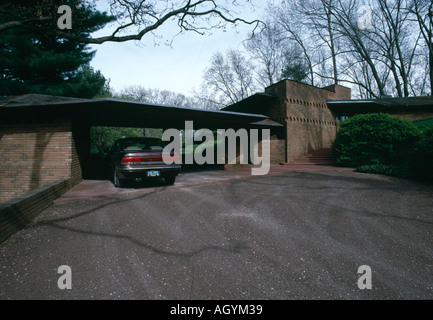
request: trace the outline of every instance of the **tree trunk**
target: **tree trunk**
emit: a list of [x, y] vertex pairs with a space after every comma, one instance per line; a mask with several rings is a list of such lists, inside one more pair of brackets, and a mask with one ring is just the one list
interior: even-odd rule
[[433, 96], [433, 43], [430, 43], [429, 57], [430, 81], [431, 92], [431, 96]]

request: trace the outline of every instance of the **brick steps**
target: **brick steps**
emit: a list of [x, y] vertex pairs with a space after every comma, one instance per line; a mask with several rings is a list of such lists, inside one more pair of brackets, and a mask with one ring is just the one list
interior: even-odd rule
[[335, 165], [335, 162], [333, 157], [332, 150], [331, 148], [322, 148], [324, 149], [319, 149], [307, 154], [300, 158], [293, 161], [287, 163], [283, 163], [283, 164], [294, 165]]

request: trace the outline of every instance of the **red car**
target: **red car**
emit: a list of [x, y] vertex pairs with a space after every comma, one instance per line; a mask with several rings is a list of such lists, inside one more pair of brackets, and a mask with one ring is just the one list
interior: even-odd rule
[[[161, 139], [144, 137], [131, 137], [129, 138], [122, 138], [116, 141], [111, 149], [109, 156], [110, 167], [112, 171], [114, 185], [119, 188], [124, 186], [124, 181], [134, 181], [139, 182], [150, 179], [164, 178], [167, 185], [174, 185], [177, 176], [181, 170], [181, 165], [177, 164], [167, 165], [163, 160], [163, 151], [165, 144]], [[175, 160], [176, 156], [172, 155], [171, 159]]]

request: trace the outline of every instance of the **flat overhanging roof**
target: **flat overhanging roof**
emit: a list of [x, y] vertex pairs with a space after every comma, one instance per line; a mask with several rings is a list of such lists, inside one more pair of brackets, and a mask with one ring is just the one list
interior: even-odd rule
[[149, 128], [174, 128], [181, 129], [185, 127], [185, 121], [194, 121], [194, 128], [222, 129], [227, 128], [248, 128], [250, 124], [261, 123], [262, 127], [268, 125], [276, 125], [272, 123], [262, 122], [269, 118], [264, 115], [238, 112], [225, 110], [221, 111], [213, 110], [207, 110], [130, 101], [107, 98], [99, 99], [80, 99], [65, 97], [59, 97], [43, 95], [30, 94], [21, 96], [11, 97], [0, 100], [0, 119], [31, 119], [35, 117], [64, 117], [83, 122], [92, 126], [134, 127]]
[[433, 97], [429, 96], [424, 97], [417, 97], [395, 98], [386, 97], [372, 100], [345, 100], [327, 101], [328, 108], [335, 114], [346, 114], [367, 113], [399, 111], [433, 110]]
[[267, 93], [257, 93], [241, 101], [224, 108], [222, 109], [225, 111], [246, 112], [256, 114], [265, 115], [269, 116], [270, 108], [278, 101], [278, 97], [275, 95]]
[[249, 125], [254, 128], [268, 127], [269, 128], [280, 128], [284, 127], [284, 125], [271, 119], [266, 119], [258, 122], [252, 123]]

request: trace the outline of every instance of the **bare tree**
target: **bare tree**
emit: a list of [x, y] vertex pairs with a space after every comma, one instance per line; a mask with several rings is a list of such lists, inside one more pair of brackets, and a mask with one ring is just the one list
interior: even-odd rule
[[405, 0], [385, 1], [387, 0], [377, 0], [377, 7], [373, 12], [373, 20], [371, 38], [376, 44], [379, 52], [383, 58], [380, 62], [386, 65], [392, 75], [393, 85], [396, 94], [400, 97], [406, 97], [410, 95], [411, 81], [416, 74], [425, 72], [420, 67], [419, 57], [423, 55], [423, 50], [420, 45], [421, 35], [417, 27], [411, 18], [411, 15], [408, 9], [409, 2]]
[[269, 21], [266, 21], [266, 27], [259, 33], [251, 34], [250, 38], [245, 43], [245, 47], [256, 65], [254, 71], [256, 75], [256, 80], [261, 86], [266, 87], [271, 85], [282, 79], [282, 71], [286, 66], [288, 61], [291, 61], [298, 58], [299, 54], [299, 50], [291, 43], [284, 38], [280, 28], [276, 25]]
[[113, 96], [116, 98], [156, 104], [157, 104], [186, 107], [196, 107], [196, 102], [192, 97], [188, 97], [183, 94], [167, 90], [154, 89], [150, 88], [145, 88], [141, 86], [130, 86], [125, 88], [118, 93]]
[[301, 17], [302, 9], [302, 1], [298, 0], [283, 0], [280, 5], [269, 5], [268, 7], [269, 15], [273, 18], [274, 22], [279, 28], [285, 32], [283, 38], [285, 41], [295, 43], [302, 53], [298, 58], [302, 58], [305, 62], [308, 68], [309, 77], [308, 81], [311, 85], [315, 85], [315, 60], [314, 55], [318, 52], [318, 47], [311, 34], [308, 23], [303, 15]]
[[[303, 52], [303, 56], [308, 66], [310, 74], [309, 78], [312, 85], [324, 84], [328, 81], [351, 84], [362, 97], [379, 97], [390, 93], [402, 97], [425, 92], [425, 86], [422, 81], [425, 77], [425, 47], [427, 47], [430, 79], [433, 79], [433, 63], [432, 2], [428, 0], [319, 0], [281, 0], [280, 5], [270, 5], [272, 20], [284, 29], [286, 37], [296, 41]], [[367, 23], [360, 23], [364, 15]]]
[[204, 85], [207, 89], [207, 97], [213, 97], [213, 103], [221, 106], [238, 102], [250, 96], [255, 90], [252, 65], [241, 51], [232, 49], [227, 51], [225, 56], [219, 52], [213, 55], [210, 67], [204, 71]]
[[[361, 75], [368, 76], [363, 79], [370, 81], [374, 78], [374, 83], [369, 82], [364, 88], [369, 88], [371, 96], [380, 96], [389, 93], [402, 97], [406, 97], [413, 94], [411, 83], [423, 73], [423, 64], [420, 58], [425, 54], [420, 44], [421, 34], [411, 18], [408, 0], [396, 0], [392, 1], [382, 0], [370, 1], [369, 6], [371, 17], [370, 26], [362, 28], [359, 24], [359, 15], [356, 19], [355, 11], [361, 7], [362, 1], [348, 0], [344, 1], [338, 0], [339, 4], [333, 12], [336, 17], [335, 29], [343, 35], [352, 51], [351, 56], [361, 58], [357, 60], [365, 69], [365, 62], [370, 70], [367, 74], [364, 69]], [[356, 68], [356, 62], [351, 64]]]
[[369, 28], [359, 28], [359, 18], [357, 13], [359, 6], [356, 0], [336, 0], [333, 13], [335, 20], [334, 24], [336, 29], [344, 38], [348, 47], [354, 55], [352, 56], [358, 56], [370, 69], [371, 75], [375, 82], [375, 92], [370, 92], [370, 94], [377, 96], [381, 96], [385, 95], [385, 86], [383, 73], [381, 73], [382, 67], [379, 63], [381, 56], [378, 51], [377, 44], [374, 40], [374, 30]]
[[428, 58], [428, 66], [430, 82], [430, 94], [433, 95], [433, 2], [430, 0], [410, 0], [409, 10], [415, 17], [415, 21], [418, 23], [421, 34], [425, 42], [428, 52], [427, 56]]
[[235, 15], [233, 8], [251, 3], [250, 0], [222, 0], [218, 1], [208, 0], [109, 0], [111, 14], [116, 18], [117, 26], [111, 34], [99, 37], [78, 36], [58, 28], [57, 23], [59, 17], [57, 10], [59, 6], [69, 3], [79, 6], [89, 6], [88, 1], [78, 0], [72, 0], [68, 2], [63, 0], [36, 0], [34, 1], [9, 1], [0, 3], [0, 15], [2, 22], [0, 22], [0, 32], [16, 28], [23, 28], [37, 30], [45, 34], [89, 44], [101, 44], [105, 42], [122, 42], [134, 40], [140, 40], [146, 35], [153, 32], [166, 23], [175, 22], [179, 28], [179, 33], [189, 31], [202, 34], [214, 28], [222, 28], [229, 24], [245, 23], [257, 27], [261, 24], [259, 20], [248, 21]]
[[283, 0], [280, 6], [270, 6], [270, 12], [276, 23], [280, 25], [286, 32], [286, 37], [297, 44], [302, 51], [302, 57], [309, 70], [309, 81], [311, 85], [328, 85], [331, 79], [336, 85], [339, 81], [338, 62], [338, 56], [340, 52], [338, 36], [340, 36], [335, 29], [333, 11], [335, 7], [334, 0]]
[[[334, 0], [307, 0], [303, 1], [299, 1], [298, 5], [296, 6], [298, 15], [304, 20], [304, 23], [310, 31], [310, 34], [315, 40], [316, 47], [322, 49], [319, 52], [320, 59], [317, 61], [317, 65], [321, 65], [323, 70], [327, 70], [327, 65], [329, 65], [329, 60], [331, 66], [333, 83], [338, 85], [338, 64], [337, 59], [339, 52], [337, 44], [338, 39], [338, 35], [334, 27], [334, 21], [333, 12], [335, 9]], [[324, 73], [317, 73], [320, 76]]]

